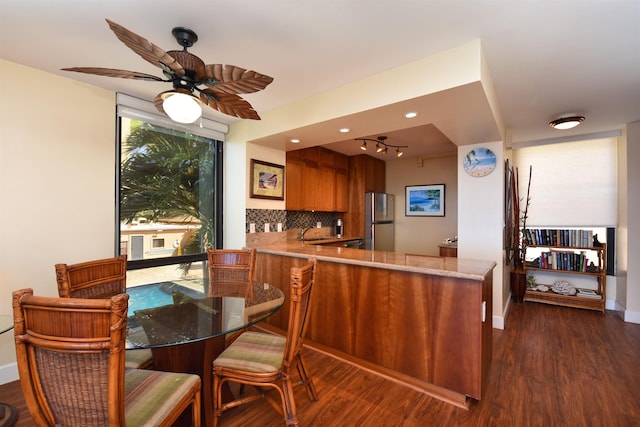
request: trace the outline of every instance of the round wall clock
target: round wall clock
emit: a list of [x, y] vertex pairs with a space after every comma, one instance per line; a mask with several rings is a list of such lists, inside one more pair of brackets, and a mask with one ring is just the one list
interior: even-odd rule
[[470, 175], [476, 177], [482, 177], [487, 175], [493, 171], [496, 165], [496, 156], [489, 148], [478, 148], [470, 151], [468, 153], [465, 157], [463, 163], [464, 170]]

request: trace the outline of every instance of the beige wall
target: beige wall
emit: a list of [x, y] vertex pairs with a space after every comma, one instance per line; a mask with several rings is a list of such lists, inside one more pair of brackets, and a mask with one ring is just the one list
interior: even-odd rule
[[[438, 256], [439, 252], [437, 245], [447, 238], [452, 238], [457, 235], [458, 210], [457, 159], [457, 153], [445, 157], [423, 158], [421, 167], [417, 157], [402, 158], [386, 162], [386, 192], [395, 195], [395, 250], [399, 252]], [[445, 184], [445, 217], [405, 217], [405, 187], [409, 185], [429, 185], [432, 184]]]
[[[54, 264], [61, 262], [71, 263], [93, 258], [114, 256], [114, 235], [115, 93], [84, 85], [70, 80], [0, 60], [0, 192], [0, 238], [3, 243], [0, 250], [0, 314], [11, 314], [11, 291], [31, 286], [38, 295], [57, 296], [57, 288], [54, 273]], [[15, 357], [12, 333], [0, 335], [0, 366], [13, 362]]]
[[624, 320], [640, 324], [640, 219], [640, 175], [640, 136], [640, 121], [626, 125], [625, 139], [622, 143], [626, 145], [626, 158], [620, 158], [620, 162], [624, 164], [627, 176], [626, 184], [623, 188], [623, 192], [619, 195], [620, 200], [624, 200], [623, 206], [627, 208], [625, 222], [621, 223], [624, 233], [624, 239], [619, 242], [618, 249], [625, 258], [626, 268], [626, 283], [622, 285], [626, 291], [626, 299], [620, 308], [625, 309]]

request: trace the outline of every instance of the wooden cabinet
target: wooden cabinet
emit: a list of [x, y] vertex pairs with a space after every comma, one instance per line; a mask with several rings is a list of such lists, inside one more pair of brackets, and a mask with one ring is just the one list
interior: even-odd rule
[[[536, 261], [528, 262], [525, 268], [527, 276], [535, 276], [537, 288], [528, 287], [525, 294], [525, 301], [530, 301], [570, 307], [594, 310], [604, 313], [606, 298], [606, 243], [599, 247], [549, 246], [535, 245], [529, 245], [529, 251], [536, 248], [544, 249]], [[572, 280], [586, 279], [595, 283], [586, 289], [579, 286], [575, 286], [578, 291], [577, 295], [570, 295], [554, 292], [552, 287], [554, 283], [544, 283], [539, 279], [544, 277], [550, 282], [555, 279], [572, 283]]]
[[349, 157], [336, 152], [335, 159], [335, 210], [338, 212], [347, 212], [348, 208], [348, 195], [349, 173]]
[[444, 243], [438, 245], [439, 249], [439, 256], [444, 257], [457, 257], [457, 243]]
[[335, 165], [335, 152], [320, 148], [318, 150], [318, 171], [316, 187], [317, 201], [317, 206], [316, 210], [323, 211], [335, 211], [335, 205], [336, 176]]
[[[351, 263], [347, 254], [342, 262], [334, 258], [318, 257], [313, 302], [305, 343], [312, 346], [318, 345], [325, 351], [343, 358], [435, 396], [464, 405], [467, 396], [480, 400], [483, 395], [492, 355], [492, 269], [474, 279], [397, 269], [388, 269], [375, 263], [365, 266], [358, 261]], [[288, 320], [289, 287], [280, 285], [288, 283], [289, 268], [299, 266], [306, 262], [306, 257], [293, 253], [286, 255], [264, 253], [258, 249], [255, 280], [278, 285], [285, 293], [285, 302], [281, 309], [263, 323], [286, 331]]]
[[302, 181], [304, 165], [301, 150], [297, 150], [295, 151], [287, 152], [286, 159], [285, 175], [286, 209], [289, 210], [302, 210], [304, 206], [303, 195]]
[[385, 184], [386, 178], [384, 161], [375, 158], [365, 154], [349, 157], [348, 200], [348, 209], [344, 219], [344, 235], [365, 236], [365, 220], [364, 216], [365, 208], [365, 192], [385, 192]]
[[339, 212], [347, 211], [348, 157], [321, 147], [312, 147], [304, 149], [287, 152], [286, 169], [286, 210], [292, 210]]

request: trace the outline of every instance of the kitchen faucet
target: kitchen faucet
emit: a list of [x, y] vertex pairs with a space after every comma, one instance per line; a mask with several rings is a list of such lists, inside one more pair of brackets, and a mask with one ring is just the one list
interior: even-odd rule
[[301, 229], [300, 240], [304, 241], [302, 240], [304, 240], [305, 233], [309, 230], [313, 228], [314, 227], [304, 227]]

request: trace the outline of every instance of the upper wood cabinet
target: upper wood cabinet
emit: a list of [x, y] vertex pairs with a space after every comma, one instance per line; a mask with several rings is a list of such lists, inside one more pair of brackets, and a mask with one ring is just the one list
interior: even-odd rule
[[345, 235], [354, 236], [364, 236], [365, 228], [365, 192], [385, 192], [386, 172], [385, 162], [365, 154], [349, 157], [348, 200], [348, 208], [344, 220], [344, 231]]
[[348, 207], [348, 157], [321, 147], [313, 147], [304, 149], [287, 152], [286, 169], [286, 210], [299, 210], [336, 212], [345, 212]]
[[349, 174], [349, 157], [336, 152], [335, 161], [336, 184], [335, 195], [335, 210], [339, 212], [344, 212], [348, 211], [348, 196]]
[[285, 178], [285, 188], [286, 210], [302, 210], [304, 205], [302, 197], [303, 193], [302, 184], [302, 179], [304, 164], [301, 150], [297, 150], [295, 151], [287, 152], [286, 157]]

